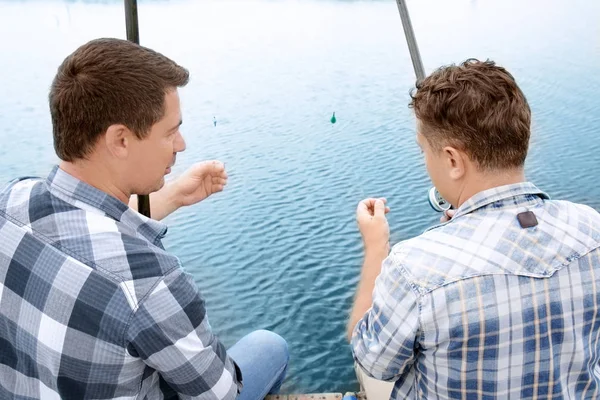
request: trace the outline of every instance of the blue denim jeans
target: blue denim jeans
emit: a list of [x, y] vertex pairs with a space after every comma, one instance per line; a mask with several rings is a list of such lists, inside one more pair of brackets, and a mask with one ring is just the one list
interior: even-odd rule
[[287, 343], [282, 337], [272, 332], [264, 330], [257, 330], [245, 336], [227, 351], [238, 365], [242, 373], [243, 388], [237, 400], [263, 400], [266, 395], [278, 393], [286, 374], [289, 357]]

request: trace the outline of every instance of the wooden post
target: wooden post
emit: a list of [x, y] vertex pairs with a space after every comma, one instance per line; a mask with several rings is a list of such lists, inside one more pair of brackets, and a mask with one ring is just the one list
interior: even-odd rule
[[[126, 25], [127, 40], [139, 44], [139, 30], [138, 23], [137, 0], [124, 0], [125, 9]], [[148, 217], [151, 217], [151, 213], [149, 195], [138, 195], [138, 212]]]
[[405, 35], [408, 45], [415, 73], [418, 81], [419, 81], [425, 78], [425, 73], [423, 65], [412, 26], [405, 0], [396, 0], [403, 26]]

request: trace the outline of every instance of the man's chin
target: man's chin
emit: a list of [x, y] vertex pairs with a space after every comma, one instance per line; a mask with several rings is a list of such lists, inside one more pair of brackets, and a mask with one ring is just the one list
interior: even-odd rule
[[164, 187], [165, 183], [165, 181], [164, 176], [161, 180], [150, 188], [145, 189], [141, 191], [138, 191], [137, 195], [149, 195], [152, 193], [157, 192]]
[[165, 180], [163, 176], [160, 181], [157, 184], [153, 192], [156, 192], [163, 188], [165, 184]]

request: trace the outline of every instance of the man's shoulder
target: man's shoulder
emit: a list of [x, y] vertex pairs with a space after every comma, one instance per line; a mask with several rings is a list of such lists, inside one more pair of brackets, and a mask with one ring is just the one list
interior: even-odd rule
[[[454, 243], [455, 239], [447, 234], [447, 230], [441, 226], [415, 237], [399, 242], [393, 246], [388, 257], [388, 263], [402, 274], [412, 287], [422, 294], [426, 293], [448, 283], [453, 280], [457, 280], [468, 275], [468, 266], [457, 263], [459, 250]], [[451, 272], [455, 274], [454, 278], [450, 276]]]
[[57, 224], [67, 224], [74, 221], [78, 225], [80, 234], [76, 235], [63, 235], [60, 239], [60, 245], [64, 251], [68, 251], [76, 257], [85, 257], [85, 262], [91, 263], [94, 269], [109, 276], [118, 281], [135, 288], [139, 298], [157, 282], [175, 268], [181, 267], [179, 259], [165, 250], [160, 243], [152, 243], [132, 225], [114, 219], [95, 209], [78, 208], [71, 216], [64, 214], [57, 218]]
[[1, 186], [0, 187], [0, 211], [4, 211], [7, 207], [21, 204], [28, 201], [31, 194], [31, 191], [34, 186], [43, 183], [43, 179], [32, 176], [25, 176], [23, 177], [16, 178]]
[[151, 242], [139, 232], [136, 226], [116, 220], [102, 211], [88, 204], [50, 189], [45, 180], [36, 178], [14, 180], [0, 194], [0, 211], [2, 216], [43, 242], [69, 257], [75, 259], [118, 282], [144, 281], [152, 285], [152, 281], [161, 278], [171, 270], [179, 265], [179, 259], [165, 251], [161, 246]]
[[600, 213], [590, 206], [580, 203], [564, 200], [551, 200], [545, 202], [542, 218], [545, 218], [548, 226], [552, 227], [552, 233], [547, 229], [548, 236], [552, 234], [555, 239], [557, 245], [561, 243], [569, 248], [575, 248], [580, 256], [586, 254], [589, 250], [600, 246]]
[[525, 229], [520, 226], [517, 217], [518, 211], [473, 213], [461, 216], [455, 220], [435, 227], [418, 236], [399, 243], [393, 247], [390, 257], [393, 264], [399, 267], [407, 279], [423, 293], [460, 280], [486, 275], [509, 274], [536, 277], [547, 277], [565, 266], [565, 260], [574, 260], [592, 251], [600, 251], [600, 214], [589, 206], [562, 200], [548, 200], [541, 206], [532, 210], [537, 217], [538, 225], [532, 228]]
[[[553, 215], [558, 216], [558, 212], [562, 212], [564, 216], [573, 218], [574, 217], [595, 222], [600, 221], [600, 213], [592, 207], [585, 204], [579, 203], [574, 202], [566, 200], [549, 200], [545, 202], [552, 207], [549, 211], [553, 213]], [[569, 214], [565, 214], [566, 211]]]
[[0, 191], [0, 216], [31, 232], [32, 225], [41, 221], [45, 223], [54, 215], [74, 208], [56, 198], [50, 192], [45, 180], [34, 177], [17, 178], [10, 182], [5, 188]]

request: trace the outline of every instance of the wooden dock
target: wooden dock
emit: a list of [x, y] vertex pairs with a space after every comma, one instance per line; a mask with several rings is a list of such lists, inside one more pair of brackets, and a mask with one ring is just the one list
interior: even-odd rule
[[341, 393], [323, 393], [321, 394], [300, 394], [278, 395], [271, 395], [267, 396], [265, 400], [342, 400], [343, 396]]
[[[342, 400], [344, 395], [341, 393], [316, 393], [314, 394], [294, 394], [284, 395], [270, 395], [265, 398], [265, 400]], [[362, 391], [358, 393], [349, 392], [345, 395], [355, 395], [357, 400], [367, 400], [365, 395]]]

